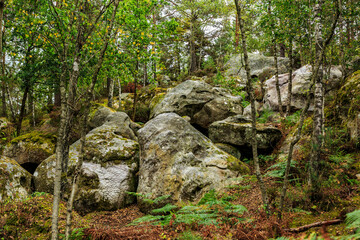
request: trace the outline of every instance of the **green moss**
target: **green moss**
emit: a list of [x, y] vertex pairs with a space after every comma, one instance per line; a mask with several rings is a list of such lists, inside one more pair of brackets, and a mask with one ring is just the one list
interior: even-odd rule
[[246, 174], [250, 173], [250, 170], [247, 165], [238, 159], [232, 156], [228, 156], [226, 160], [228, 164], [228, 168], [233, 171], [239, 172], [241, 174]]
[[151, 101], [150, 104], [150, 106], [149, 106], [151, 110], [155, 108], [155, 106], [163, 100], [166, 94], [167, 93], [162, 92], [164, 93], [160, 93], [154, 96]]
[[17, 143], [22, 141], [25, 142], [39, 143], [40, 144], [47, 143], [54, 144], [56, 141], [56, 137], [54, 134], [50, 133], [44, 133], [37, 131], [33, 131], [33, 132], [19, 136], [20, 137], [15, 138], [10, 142], [13, 143]]

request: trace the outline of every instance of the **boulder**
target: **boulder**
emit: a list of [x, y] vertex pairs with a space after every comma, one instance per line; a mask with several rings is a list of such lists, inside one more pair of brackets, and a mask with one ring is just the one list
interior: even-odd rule
[[187, 116], [191, 118], [190, 122], [206, 129], [212, 122], [224, 119], [232, 115], [241, 114], [243, 110], [242, 105], [242, 97], [238, 96], [233, 96], [226, 90], [221, 88], [215, 87], [200, 81], [187, 80], [169, 91], [165, 96], [159, 95], [154, 98], [151, 104], [151, 112], [150, 117], [152, 118], [162, 113], [166, 113], [171, 112], [176, 113], [181, 116]]
[[6, 200], [10, 200], [23, 199], [27, 197], [31, 192], [31, 178], [32, 178], [31, 174], [24, 169], [13, 159], [4, 156], [0, 156], [0, 203]]
[[174, 203], [182, 201], [198, 201], [205, 193], [211, 189], [222, 191], [226, 185], [234, 184], [234, 178], [249, 171], [248, 167], [238, 159], [226, 153], [218, 148], [207, 138], [199, 132], [180, 116], [174, 113], [164, 113], [151, 120], [139, 131], [140, 157], [139, 183], [137, 192], [148, 196], [153, 199], [164, 195], [171, 195], [170, 201]]
[[[306, 100], [306, 96], [309, 89], [311, 80], [312, 70], [310, 65], [305, 65], [293, 73], [293, 77], [292, 96], [291, 106], [293, 110], [298, 110], [303, 108], [305, 104]], [[276, 88], [275, 76], [265, 81], [265, 95], [264, 100], [265, 104], [273, 110], [278, 112], [278, 100]], [[330, 77], [324, 85], [325, 87], [325, 92], [327, 93], [337, 88], [340, 82], [342, 75], [340, 68], [332, 65], [330, 73]], [[287, 103], [288, 93], [288, 87], [289, 73], [279, 75], [279, 82], [281, 97], [283, 108], [285, 108]], [[310, 112], [313, 108], [313, 106], [310, 106]]]
[[[135, 135], [131, 130], [129, 126], [130, 122], [128, 116], [124, 113], [119, 112], [109, 115], [103, 125], [90, 131], [86, 136], [85, 156], [79, 180], [79, 186], [74, 204], [75, 209], [83, 213], [98, 210], [110, 210], [117, 209], [132, 203], [134, 199], [130, 197], [126, 192], [131, 192], [136, 190], [136, 184], [137, 180], [135, 174], [137, 172], [139, 159], [138, 154], [139, 148]], [[54, 155], [49, 158], [39, 165], [34, 174], [35, 186], [37, 191], [52, 193], [54, 180], [56, 159]], [[64, 188], [63, 193], [65, 198], [69, 197], [71, 180], [80, 154], [80, 141], [76, 141], [70, 148], [69, 159], [67, 169], [67, 175], [62, 179]]]
[[56, 137], [54, 134], [50, 134], [36, 131], [33, 132], [19, 136], [20, 137], [15, 138], [6, 146], [4, 150], [3, 155], [13, 159], [17, 161], [20, 165], [29, 163], [37, 165], [50, 156], [54, 153], [55, 149]]
[[237, 159], [241, 159], [241, 154], [240, 150], [233, 146], [228, 144], [220, 143], [216, 143], [215, 146], [227, 153], [237, 158]]
[[108, 107], [102, 106], [100, 105], [96, 105], [92, 107], [92, 110], [90, 114], [89, 115], [89, 127], [92, 129], [100, 126], [103, 125], [107, 117], [114, 112], [115, 112], [114, 110]]
[[156, 117], [158, 115], [162, 113], [167, 113], [171, 112], [176, 113], [181, 116], [188, 116], [192, 118], [194, 114], [201, 110], [206, 103], [214, 99], [216, 95], [211, 85], [205, 83], [200, 81], [187, 80], [169, 91], [162, 100], [162, 101], [158, 103], [150, 113], [150, 118]]
[[[249, 64], [251, 71], [251, 77], [263, 78], [268, 79], [265, 77], [271, 77], [275, 73], [274, 64], [274, 58], [265, 56], [261, 54], [255, 53], [249, 53]], [[236, 55], [232, 56], [225, 66], [227, 68], [226, 75], [229, 76], [240, 76], [243, 82], [247, 81], [246, 80], [246, 74], [243, 62], [243, 57], [240, 53]], [[285, 73], [287, 70], [287, 66], [289, 62], [288, 58], [278, 57], [278, 63], [279, 73]]]
[[242, 105], [242, 97], [238, 96], [237, 97], [233, 96], [226, 97], [218, 97], [207, 103], [204, 106], [200, 111], [195, 114], [192, 121], [202, 127], [207, 129], [211, 123], [217, 121], [222, 120], [230, 116], [242, 114], [243, 110]]
[[[209, 126], [209, 138], [215, 143], [222, 143], [229, 144], [240, 147], [251, 147], [251, 135], [252, 129], [251, 124], [251, 120], [241, 115], [230, 117], [224, 120], [215, 122]], [[274, 127], [267, 126], [257, 123], [257, 133], [258, 149], [263, 150], [270, 150], [274, 148], [280, 140], [282, 138], [282, 134], [280, 130]]]

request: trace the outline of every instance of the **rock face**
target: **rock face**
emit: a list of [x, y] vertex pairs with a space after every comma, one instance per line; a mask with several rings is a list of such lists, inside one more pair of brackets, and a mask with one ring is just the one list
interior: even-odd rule
[[[293, 74], [292, 99], [291, 106], [293, 110], [297, 110], [302, 109], [305, 104], [306, 100], [306, 95], [310, 85], [312, 70], [310, 65], [306, 65], [295, 71]], [[278, 100], [277, 96], [276, 87], [275, 76], [265, 82], [265, 90], [266, 90], [264, 99], [265, 105], [269, 106], [272, 110], [277, 111], [278, 109]], [[336, 88], [341, 80], [342, 74], [338, 67], [332, 66], [329, 79], [324, 86], [325, 86], [326, 93]], [[282, 102], [284, 109], [287, 103], [288, 93], [288, 84], [289, 74], [283, 74], [279, 76], [279, 82]], [[310, 106], [310, 110], [312, 110], [312, 106]]]
[[90, 128], [95, 128], [101, 126], [105, 121], [108, 116], [114, 112], [113, 110], [107, 107], [101, 106], [95, 106], [95, 110], [92, 110], [92, 113], [90, 114], [89, 123]]
[[211, 141], [195, 129], [185, 120], [176, 114], [172, 113], [164, 113], [149, 121], [139, 132], [139, 141], [141, 150], [138, 193], [143, 194], [148, 194], [151, 198], [155, 198], [169, 194], [172, 202], [187, 201], [195, 201], [200, 199], [204, 193], [211, 189], [222, 190], [225, 186], [234, 183], [233, 179], [241, 174], [248, 172], [248, 167], [239, 160], [216, 147]]
[[210, 85], [200, 81], [195, 81], [189, 80], [180, 84], [168, 92], [159, 103], [158, 103], [152, 108], [150, 116], [152, 118], [163, 113], [176, 113], [181, 116], [189, 116], [192, 123], [196, 124], [206, 129], [212, 122], [223, 119], [229, 116], [241, 114], [243, 110], [241, 106], [242, 98], [240, 97], [231, 96], [229, 93], [222, 89], [214, 88]]
[[19, 164], [23, 164], [32, 163], [37, 165], [41, 163], [45, 159], [52, 155], [55, 151], [55, 147], [56, 137], [51, 134], [47, 134], [35, 131], [18, 137], [14, 139], [6, 146], [4, 150], [3, 155], [16, 160]]
[[[251, 76], [260, 78], [264, 75], [270, 76], [275, 73], [274, 64], [274, 57], [267, 57], [263, 55], [254, 53], [249, 53], [249, 63], [251, 71]], [[226, 75], [231, 76], [240, 76], [244, 80], [246, 80], [246, 73], [244, 68], [243, 59], [243, 55], [233, 55], [227, 63], [225, 67], [227, 67]], [[279, 57], [278, 59], [279, 73], [285, 73], [287, 70], [287, 66], [289, 62], [288, 58], [283, 58]]]
[[230, 96], [228, 97], [219, 97], [205, 104], [201, 110], [195, 114], [193, 118], [193, 122], [204, 128], [208, 128], [210, 124], [216, 121], [221, 120], [234, 115], [240, 114], [243, 112], [242, 103], [242, 97], [237, 97]]
[[[86, 139], [85, 156], [80, 177], [79, 186], [74, 205], [77, 210], [85, 213], [96, 210], [110, 210], [119, 208], [129, 204], [134, 200], [125, 193], [136, 190], [136, 184], [137, 180], [135, 174], [138, 168], [138, 155], [139, 147], [137, 142], [132, 139], [136, 138], [134, 133], [130, 129], [130, 122], [128, 116], [124, 113], [119, 112], [109, 115], [103, 125], [94, 129], [87, 134]], [[35, 184], [36, 190], [51, 193], [53, 186], [55, 163], [55, 154], [41, 163], [34, 174]], [[80, 154], [80, 142], [76, 141], [70, 148], [67, 177], [63, 179], [65, 192], [64, 197], [66, 198], [70, 191], [70, 184], [73, 173]]]
[[[251, 147], [251, 120], [240, 115], [230, 117], [224, 120], [216, 122], [210, 125], [209, 130], [209, 138], [215, 143], [222, 143], [229, 144], [234, 146], [243, 147]], [[257, 124], [257, 133], [258, 149], [265, 150], [269, 150], [273, 149], [280, 140], [282, 136], [281, 131], [276, 128], [272, 127], [265, 126], [264, 124]]]
[[31, 193], [31, 174], [24, 169], [14, 160], [4, 156], [0, 156], [0, 203], [8, 199], [22, 199], [28, 196], [29, 193]]

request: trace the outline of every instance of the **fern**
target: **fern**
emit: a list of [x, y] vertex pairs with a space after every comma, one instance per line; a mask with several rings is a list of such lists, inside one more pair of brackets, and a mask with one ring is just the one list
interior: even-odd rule
[[[281, 161], [283, 162], [279, 162], [269, 167], [266, 171], [271, 170], [265, 174], [265, 176], [277, 178], [283, 178], [285, 174], [287, 162], [285, 161]], [[291, 167], [295, 167], [296, 163], [297, 162], [292, 160], [290, 164]]]
[[360, 209], [356, 210], [352, 212], [347, 214], [346, 220], [347, 228], [360, 228]]
[[170, 204], [165, 205], [164, 207], [157, 209], [152, 210], [152, 213], [169, 213], [173, 210], [178, 208], [177, 206]]

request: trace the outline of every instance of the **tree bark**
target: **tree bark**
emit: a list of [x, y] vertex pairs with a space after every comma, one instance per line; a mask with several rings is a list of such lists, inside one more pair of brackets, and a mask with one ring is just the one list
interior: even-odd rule
[[119, 94], [118, 92], [119, 96], [118, 94], [119, 100], [119, 110], [122, 110], [122, 101], [121, 97], [122, 91], [120, 79], [119, 78], [117, 79], [118, 83], [118, 88]]
[[133, 102], [132, 117], [132, 121], [135, 121], [136, 113], [137, 97], [137, 89], [139, 73], [139, 61], [137, 61], [136, 64], [136, 66], [134, 74], [134, 97]]
[[269, 216], [270, 212], [268, 203], [268, 199], [266, 189], [265, 183], [264, 183], [260, 168], [257, 149], [257, 142], [256, 135], [257, 131], [256, 126], [256, 113], [255, 100], [253, 94], [249, 64], [248, 57], [244, 25], [241, 12], [242, 10], [238, 0], [234, 0], [236, 8], [239, 24], [240, 31], [242, 42], [242, 46], [244, 57], [245, 67], [247, 79], [247, 91], [250, 99], [251, 107], [252, 129], [251, 135], [252, 137], [252, 149], [253, 157], [255, 168], [255, 172], [261, 192], [263, 202], [267, 216]]
[[110, 77], [108, 77], [108, 84], [109, 82], [108, 87], [108, 107], [112, 108], [113, 106], [113, 102], [114, 86], [114, 79]]
[[293, 42], [292, 37], [290, 37], [289, 44], [289, 72], [288, 89], [288, 94], [287, 103], [286, 116], [289, 116], [291, 111], [292, 92], [292, 83], [293, 65]]
[[[271, 25], [273, 38], [272, 43], [273, 41], [273, 54], [274, 62], [276, 87], [278, 102], [278, 109], [281, 117], [283, 117], [283, 110], [281, 96], [280, 88], [279, 83], [279, 72], [278, 65], [277, 48], [276, 37], [274, 32], [275, 26], [275, 25], [272, 20], [271, 23]], [[269, 0], [268, 3], [268, 12], [270, 19], [271, 17], [271, 0]]]
[[[105, 53], [107, 49], [110, 37], [113, 27], [115, 18], [119, 3], [119, 0], [115, 0], [114, 4], [114, 8], [111, 19], [109, 28], [107, 33], [105, 37], [105, 42], [101, 50], [98, 62], [97, 62], [90, 86], [88, 88], [85, 100], [85, 108], [83, 120], [83, 124], [81, 140], [81, 147], [80, 156], [76, 168], [72, 183], [72, 187], [70, 197], [68, 202], [66, 223], [65, 238], [67, 240], [70, 238], [71, 232], [71, 221], [72, 217], [73, 203], [75, 196], [78, 184], [78, 179], [82, 166], [83, 161], [85, 154], [84, 150], [86, 142], [86, 131], [87, 121], [90, 110], [91, 105], [90, 103], [92, 98], [94, 94], [94, 90], [98, 77], [100, 71], [104, 60]], [[114, 80], [112, 80], [110, 85], [112, 85], [112, 93], [113, 91]]]
[[[318, 173], [319, 173], [320, 150], [322, 145], [323, 133], [322, 135], [323, 123], [323, 119], [322, 115], [323, 109], [323, 99], [324, 95], [323, 90], [323, 66], [322, 58], [319, 64], [320, 70], [318, 75], [315, 81], [314, 102], [313, 132], [312, 137], [312, 150], [310, 159], [308, 185], [317, 188]], [[322, 50], [323, 45], [322, 30], [323, 26], [321, 22], [322, 8], [323, 4], [323, 0], [318, 0], [318, 1], [314, 8], [315, 16], [314, 20], [315, 24], [315, 41], [316, 56], [319, 56]]]
[[0, 50], [1, 70], [1, 90], [2, 96], [1, 94], [2, 104], [2, 114], [0, 114], [4, 117], [7, 117], [6, 91], [5, 76], [5, 56], [3, 52], [3, 26], [4, 14], [5, 0], [0, 0]]
[[310, 105], [311, 99], [311, 90], [313, 86], [318, 78], [321, 63], [324, 57], [326, 48], [330, 43], [334, 33], [340, 13], [339, 2], [342, 0], [335, 0], [336, 9], [336, 13], [334, 21], [331, 29], [327, 38], [322, 47], [320, 54], [315, 61], [315, 65], [313, 69], [313, 73], [311, 79], [311, 85], [307, 94], [307, 99], [305, 107], [302, 112], [296, 136], [290, 144], [290, 146], [287, 160], [287, 164], [283, 183], [282, 192], [280, 198], [280, 208], [279, 219], [281, 219], [284, 206], [284, 203], [286, 195], [288, 180], [290, 171], [290, 167], [292, 158], [293, 150], [295, 146], [301, 138], [301, 133], [305, 117]]
[[29, 80], [25, 79], [25, 87], [22, 99], [20, 111], [19, 117], [18, 119], [16, 128], [17, 136], [20, 136], [21, 134], [21, 127], [23, 119], [25, 115], [25, 112], [26, 102], [30, 88]]

